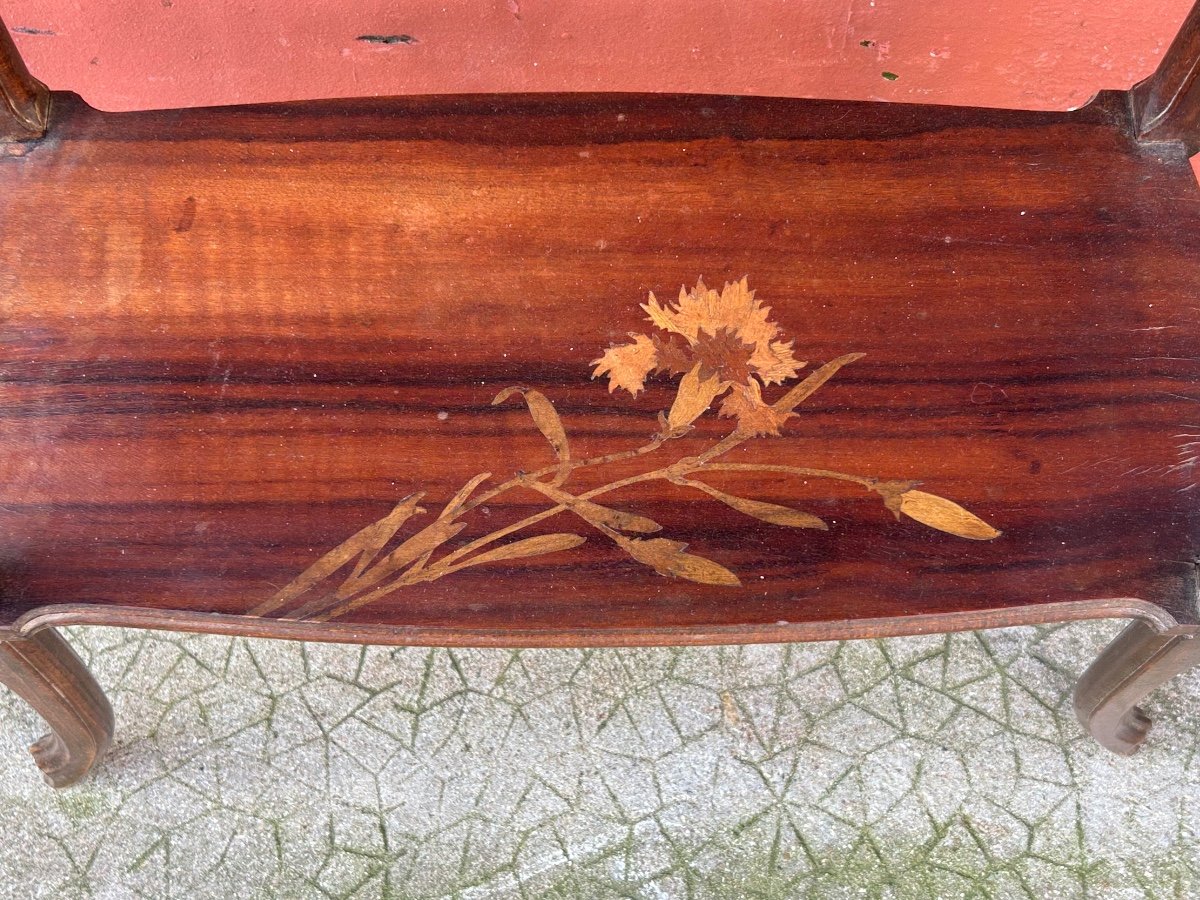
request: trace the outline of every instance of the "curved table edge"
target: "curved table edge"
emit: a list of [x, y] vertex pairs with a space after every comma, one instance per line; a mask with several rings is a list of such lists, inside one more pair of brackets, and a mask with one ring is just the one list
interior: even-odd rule
[[1095, 619], [1131, 619], [1143, 622], [1160, 633], [1197, 631], [1200, 626], [1182, 624], [1160, 605], [1136, 598], [1106, 598], [1026, 605], [986, 610], [846, 620], [687, 627], [539, 628], [462, 628], [374, 624], [320, 623], [229, 614], [70, 604], [50, 605], [27, 611], [6, 628], [0, 628], [0, 636], [27, 637], [47, 628], [77, 625], [106, 626], [249, 637], [388, 646], [483, 647], [507, 648], [680, 646], [829, 641], [910, 636]]

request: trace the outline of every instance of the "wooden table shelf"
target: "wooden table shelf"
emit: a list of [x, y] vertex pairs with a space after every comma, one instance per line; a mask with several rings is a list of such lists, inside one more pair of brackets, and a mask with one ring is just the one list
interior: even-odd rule
[[1198, 146], [1200, 12], [1193, 14], [1158, 74], [1130, 93], [1104, 92], [1083, 109], [1064, 113], [781, 99], [654, 95], [548, 95], [396, 98], [107, 115], [31, 81], [8, 44], [0, 72], [0, 248], [0, 679], [34, 703], [56, 731], [34, 751], [53, 784], [76, 780], [104, 753], [113, 725], [107, 702], [52, 626], [86, 623], [351, 642], [494, 646], [700, 643], [854, 638], [1099, 617], [1136, 619], [1079, 684], [1080, 718], [1107, 747], [1131, 753], [1149, 725], [1134, 703], [1196, 658], [1200, 427], [1200, 195], [1187, 158]]

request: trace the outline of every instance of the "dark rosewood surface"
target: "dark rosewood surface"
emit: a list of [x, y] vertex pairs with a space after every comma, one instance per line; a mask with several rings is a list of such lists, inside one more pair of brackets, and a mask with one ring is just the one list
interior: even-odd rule
[[[103, 115], [60, 93], [50, 136], [0, 160], [0, 628], [91, 621], [342, 639], [449, 643], [678, 642], [877, 634], [1116, 614], [1197, 624], [1200, 265], [1200, 195], [1181, 146], [1136, 144], [1124, 94], [1066, 114], [718, 97], [575, 96], [412, 99]], [[744, 516], [703, 493], [664, 481], [637, 484], [604, 499], [663, 525], [662, 535], [737, 573], [741, 586], [701, 584], [656, 574], [569, 512], [542, 521], [521, 535], [570, 532], [588, 538], [576, 548], [472, 568], [404, 588], [322, 625], [290, 622], [301, 602], [247, 617], [331, 549], [421, 490], [424, 527], [472, 475], [493, 472], [492, 484], [556, 461], [520, 399], [490, 405], [509, 384], [540, 390], [556, 407], [578, 459], [632, 449], [652, 439], [677, 383], [654, 377], [635, 399], [589, 376], [603, 350], [651, 327], [639, 306], [651, 291], [664, 302], [702, 276], [713, 288], [746, 276], [808, 367], [862, 352], [799, 408], [779, 437], [759, 437], [728, 452], [725, 462], [816, 467], [903, 481], [956, 501], [1003, 532], [991, 541], [965, 540], [894, 516], [856, 485], [759, 471], [705, 476], [720, 490], [817, 514], [829, 530], [781, 527]], [[537, 491], [516, 488], [473, 509], [449, 550], [552, 505]], [[733, 428], [712, 411], [654, 453], [654, 465], [703, 451]], [[646, 470], [646, 458], [575, 472], [568, 486], [576, 492]]]

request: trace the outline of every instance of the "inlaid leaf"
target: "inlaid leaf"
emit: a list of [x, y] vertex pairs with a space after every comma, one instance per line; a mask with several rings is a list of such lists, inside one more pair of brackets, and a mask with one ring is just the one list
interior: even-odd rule
[[769, 523], [781, 526], [828, 530], [826, 523], [815, 515], [789, 507], [731, 495], [698, 481], [685, 481], [686, 485], [700, 490], [741, 513]]
[[374, 529], [349, 578], [357, 578], [375, 559], [382, 550], [411, 516], [425, 511], [416, 504], [424, 494], [416, 493], [402, 500], [389, 515], [375, 524]]
[[674, 432], [684, 429], [708, 409], [714, 399], [728, 387], [715, 374], [705, 380], [701, 378], [702, 364], [698, 363], [681, 379], [676, 397], [668, 414], [667, 420], [669, 429]]
[[365, 527], [319, 558], [295, 579], [279, 591], [268, 601], [253, 611], [257, 615], [266, 615], [294, 600], [327, 579], [357, 557], [357, 564], [348, 580], [357, 578], [410, 517], [424, 511], [418, 504], [424, 494], [416, 493], [402, 499], [387, 516]]
[[572, 509], [587, 519], [624, 532], [635, 533], [655, 533], [662, 530], [662, 526], [653, 520], [643, 516], [598, 505], [589, 501], [582, 500], [572, 505]]
[[469, 558], [457, 567], [465, 567], [539, 555], [571, 549], [585, 543], [586, 537], [567, 533], [557, 533], [537, 536], [509, 543]]
[[576, 498], [568, 499], [555, 498], [591, 524], [598, 525], [625, 532], [636, 533], [655, 533], [661, 530], [661, 525], [646, 517], [602, 506], [589, 501]]
[[492, 405], [501, 404], [515, 393], [522, 393], [535, 425], [550, 444], [558, 460], [565, 462], [570, 461], [570, 450], [565, 428], [552, 402], [542, 392], [515, 385], [502, 391], [492, 400]]
[[901, 513], [934, 529], [961, 537], [976, 540], [992, 540], [1002, 533], [958, 504], [945, 498], [917, 490], [907, 490], [899, 496], [899, 508]]
[[822, 366], [813, 372], [776, 402], [773, 406], [777, 413], [784, 418], [793, 412], [795, 408], [835, 375], [840, 368], [863, 357], [864, 353], [851, 353], [842, 356]]
[[459, 533], [466, 525], [447, 518], [439, 518], [398, 546], [373, 567], [354, 579], [349, 579], [334, 595], [340, 599], [361, 591], [372, 586], [409, 565], [428, 552], [432, 551]]
[[734, 573], [719, 564], [705, 558], [683, 552], [687, 544], [664, 538], [622, 540], [619, 545], [638, 561], [652, 567], [661, 575], [680, 578], [703, 584], [723, 586], [740, 586], [740, 581]]
[[609, 374], [609, 393], [619, 388], [623, 388], [635, 396], [643, 389], [645, 379], [656, 364], [655, 346], [649, 337], [643, 334], [630, 333], [634, 339], [632, 343], [613, 346], [607, 349], [601, 357], [590, 363], [596, 367], [592, 374], [593, 378]]
[[654, 533], [661, 530], [661, 525], [646, 517], [602, 506], [591, 501], [584, 500], [554, 486], [543, 482], [532, 482], [528, 485], [556, 502], [566, 506], [590, 524], [602, 526], [621, 531], [636, 533]]
[[788, 416], [778, 413], [774, 407], [764, 402], [756, 379], [750, 379], [749, 383], [744, 385], [736, 385], [720, 406], [719, 415], [723, 417], [736, 417], [738, 432], [748, 436], [780, 436], [780, 427]]
[[801, 369], [807, 365], [806, 361], [797, 360], [794, 355], [793, 341], [774, 341], [760, 342], [756, 346], [750, 363], [757, 376], [767, 384], [781, 384], [796, 377]]
[[482, 482], [491, 477], [491, 472], [483, 472], [470, 479], [445, 506], [439, 515], [439, 519], [452, 519], [475, 490]]
[[665, 337], [655, 332], [652, 338], [656, 358], [655, 373], [666, 372], [671, 376], [685, 374], [696, 362], [692, 355], [690, 342], [682, 336], [672, 333], [667, 333]]

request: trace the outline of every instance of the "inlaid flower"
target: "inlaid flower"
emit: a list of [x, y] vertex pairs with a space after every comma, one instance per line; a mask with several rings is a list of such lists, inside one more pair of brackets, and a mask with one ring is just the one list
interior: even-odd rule
[[610, 347], [594, 364], [593, 377], [608, 375], [610, 392], [621, 387], [636, 397], [651, 374], [683, 375], [676, 398], [666, 420], [673, 433], [685, 429], [719, 397], [728, 394], [720, 408], [720, 415], [737, 418], [739, 431], [749, 435], [777, 435], [785, 414], [777, 412], [763, 400], [762, 386], [784, 383], [795, 378], [805, 363], [794, 358], [792, 341], [785, 340], [778, 325], [769, 318], [770, 307], [764, 306], [745, 280], [725, 284], [721, 291], [708, 288], [701, 278], [691, 290], [682, 287], [676, 303], [662, 305], [652, 293], [642, 308], [661, 331], [651, 336], [631, 332], [632, 342]]
[[[651, 294], [643, 308], [657, 329], [651, 334], [632, 333], [630, 342], [610, 347], [594, 362], [593, 377], [608, 375], [610, 393], [620, 387], [636, 397], [652, 374], [680, 379], [670, 411], [660, 414], [660, 430], [646, 444], [595, 456], [576, 456], [566, 426], [549, 397], [529, 385], [515, 385], [501, 390], [491, 402], [498, 407], [520, 396], [555, 460], [484, 488], [493, 473], [485, 471], [470, 477], [425, 526], [406, 532], [410, 521], [424, 513], [419, 492], [401, 500], [387, 516], [365, 527], [329, 551], [253, 611], [263, 617], [294, 606], [293, 617], [327, 622], [379, 601], [404, 588], [437, 580], [472, 567], [565, 553], [583, 544], [586, 536], [569, 531], [510, 537], [553, 516], [569, 513], [641, 565], [667, 577], [715, 587], [734, 588], [742, 584], [734, 571], [669, 537], [657, 536], [664, 527], [649, 517], [608, 504], [605, 494], [660, 480], [701, 493], [744, 516], [778, 527], [828, 532], [830, 525], [814, 514], [791, 506], [746, 497], [709, 483], [707, 477], [734, 479], [741, 473], [833, 480], [858, 486], [877, 495], [898, 520], [910, 520], [955, 537], [987, 542], [1002, 533], [954, 501], [918, 489], [915, 481], [888, 480], [809, 466], [756, 461], [726, 462], [720, 457], [760, 435], [779, 435], [781, 424], [843, 367], [862, 358], [862, 352], [846, 353], [819, 366], [768, 404], [763, 388], [793, 381], [806, 364], [793, 358], [793, 346], [743, 279], [716, 292], [699, 280], [693, 290], [682, 289], [675, 304], [663, 305]], [[718, 414], [737, 420], [733, 430], [701, 452], [584, 490], [568, 486], [574, 472], [648, 457], [689, 432], [692, 423], [722, 397]], [[481, 536], [462, 537], [468, 514], [517, 489], [540, 494], [551, 506]]]

